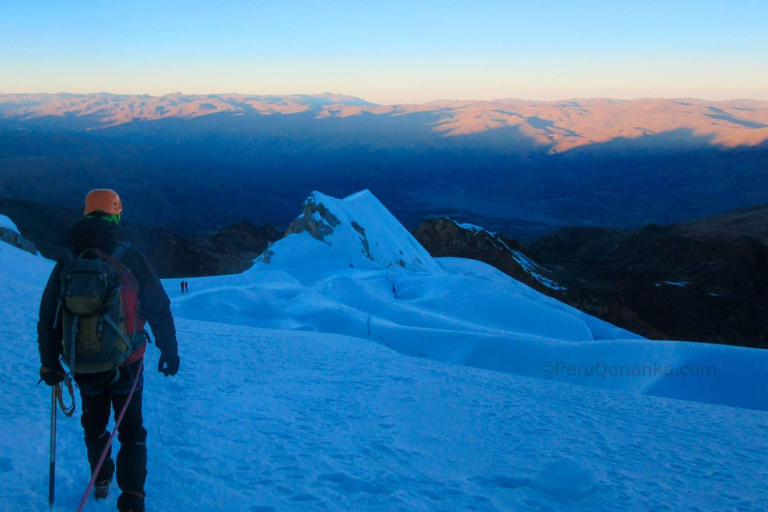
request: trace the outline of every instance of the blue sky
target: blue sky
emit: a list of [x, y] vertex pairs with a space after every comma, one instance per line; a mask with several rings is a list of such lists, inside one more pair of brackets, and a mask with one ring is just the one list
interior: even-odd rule
[[358, 2], [238, 1], [31, 1], [3, 0], [0, 4], [0, 92], [98, 92], [165, 94], [178, 91], [186, 93], [305, 93], [329, 91], [356, 95], [380, 103], [419, 102], [440, 98], [485, 99], [508, 97], [535, 99], [606, 96], [626, 98], [647, 96], [768, 99], [768, 2], [764, 1], [623, 1], [417, 1]]

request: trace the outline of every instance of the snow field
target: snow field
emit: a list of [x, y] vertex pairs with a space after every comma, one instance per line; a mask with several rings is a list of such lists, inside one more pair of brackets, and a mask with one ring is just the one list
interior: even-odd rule
[[[587, 315], [539, 293], [482, 263], [455, 259], [437, 259], [446, 272], [438, 275], [406, 272], [316, 268], [310, 280], [301, 275], [302, 270], [260, 264], [239, 277], [190, 279], [190, 294], [179, 295], [171, 285], [176, 317], [258, 327], [339, 334], [373, 341], [408, 355], [527, 376], [639, 393], [768, 410], [768, 394], [762, 386], [768, 366], [768, 352], [708, 344], [648, 341]], [[682, 370], [701, 374], [678, 375]]]
[[[706, 510], [760, 510], [768, 506], [765, 491], [768, 422], [764, 413], [573, 386], [402, 356], [379, 345], [341, 336], [260, 329], [180, 319], [179, 336], [183, 349], [183, 371], [175, 378], [163, 378], [154, 371], [157, 351], [148, 352], [145, 407], [149, 452], [148, 503], [156, 510], [436, 510], [659, 510], [684, 508]], [[37, 367], [32, 343], [14, 346], [11, 359], [32, 360], [13, 373], [3, 373], [3, 383], [21, 391], [12, 403], [4, 396], [0, 406], [4, 418], [14, 418], [0, 427], [0, 467], [6, 470], [0, 488], [5, 510], [46, 510], [48, 389], [34, 386]], [[81, 429], [75, 419], [60, 419], [57, 510], [72, 510], [88, 479]], [[88, 511], [111, 510], [114, 496], [105, 504], [88, 502]]]

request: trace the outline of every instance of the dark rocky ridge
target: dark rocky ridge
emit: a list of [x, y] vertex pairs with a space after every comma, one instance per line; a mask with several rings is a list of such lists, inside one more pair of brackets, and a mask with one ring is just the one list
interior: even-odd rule
[[[412, 232], [415, 237], [433, 257], [448, 257], [455, 256], [482, 261], [491, 265], [519, 281], [546, 293], [553, 291], [535, 278], [513, 256], [513, 252], [522, 250], [519, 242], [498, 233], [492, 233], [484, 229], [472, 230], [448, 218], [438, 218], [424, 222]], [[547, 269], [540, 269], [547, 277], [555, 278]]]
[[553, 289], [530, 277], [529, 273], [515, 262], [511, 250], [493, 245], [492, 235], [461, 228], [451, 221], [440, 219], [425, 222], [413, 233], [436, 256], [455, 256], [481, 260], [541, 291], [588, 313], [649, 338], [699, 341], [768, 348], [768, 206], [760, 206], [680, 224], [663, 226], [649, 225], [635, 232], [597, 228], [567, 228], [556, 231], [524, 246], [506, 244], [515, 251], [522, 251], [551, 272], [548, 276], [565, 289]]
[[661, 226], [651, 225], [634, 232], [590, 232], [586, 234], [580, 229], [559, 230], [528, 245], [529, 254], [561, 275], [581, 279], [587, 284], [586, 289], [611, 294], [668, 338], [735, 344], [754, 347], [768, 348], [768, 206], [760, 206], [676, 225]]
[[240, 273], [251, 267], [254, 259], [267, 249], [270, 244], [283, 236], [274, 226], [268, 225], [260, 228], [255, 226], [250, 222], [245, 220], [224, 228], [213, 236], [198, 236], [191, 239], [179, 236], [167, 230], [157, 230], [126, 225], [126, 232], [137, 248], [143, 250], [162, 277], [194, 277]]
[[[282, 235], [274, 226], [257, 227], [245, 220], [224, 228], [212, 236], [182, 237], [167, 229], [151, 227], [132, 222], [129, 216], [123, 223], [128, 241], [145, 253], [161, 277], [165, 278], [180, 277], [192, 277], [239, 273], [249, 268], [253, 260]], [[26, 238], [33, 241], [44, 257], [55, 260], [67, 246], [67, 236], [72, 225], [82, 218], [82, 211], [74, 208], [54, 207], [29, 201], [19, 201], [0, 198], [0, 212], [13, 220]]]
[[11, 229], [4, 228], [0, 228], [0, 242], [4, 242], [14, 246], [32, 254], [37, 254], [37, 249], [33, 243]]

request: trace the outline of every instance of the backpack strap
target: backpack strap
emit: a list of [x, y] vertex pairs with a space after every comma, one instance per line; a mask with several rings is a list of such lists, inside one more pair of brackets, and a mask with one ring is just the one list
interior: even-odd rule
[[104, 318], [108, 325], [111, 326], [122, 339], [126, 345], [126, 346], [131, 347], [134, 345], [131, 339], [127, 337], [125, 333], [120, 328], [113, 318], [105, 314]]
[[75, 316], [72, 323], [70, 336], [71, 338], [70, 356], [70, 360], [68, 364], [70, 371], [73, 375], [75, 371], [76, 357], [76, 353], [77, 333], [79, 325], [79, 317]]
[[[114, 254], [107, 254], [99, 250], [98, 254], [122, 274], [125, 279], [122, 283], [132, 289], [137, 295], [140, 290], [138, 282], [129, 268], [118, 258], [116, 258]], [[130, 244], [125, 244], [127, 250]], [[124, 253], [125, 249], [123, 249], [122, 253]]]
[[[58, 327], [62, 309], [65, 290], [65, 285], [62, 272], [59, 277], [60, 279], [60, 288], [56, 311], [53, 326], [55, 330]], [[63, 254], [60, 261], [63, 267], [65, 267], [76, 259], [73, 249], [68, 249]]]
[[[119, 245], [112, 254], [108, 255], [99, 251], [100, 256], [107, 261], [116, 269], [120, 272], [122, 285], [136, 295], [137, 299], [140, 293], [140, 285], [131, 271], [119, 258], [132, 245], [128, 242]], [[118, 333], [122, 337], [129, 347], [135, 345], [132, 341], [126, 338], [122, 332], [110, 317], [106, 317], [106, 320]], [[140, 315], [137, 314], [133, 328], [133, 332], [137, 331]], [[142, 313], [139, 308], [138, 313]]]
[[119, 261], [125, 253], [131, 246], [131, 242], [124, 242], [119, 244], [111, 254], [111, 257]]
[[91, 253], [98, 256], [100, 251], [99, 249], [95, 247], [90, 247], [92, 248], [87, 248], [81, 252], [76, 256], [76, 259], [81, 259], [87, 254]]

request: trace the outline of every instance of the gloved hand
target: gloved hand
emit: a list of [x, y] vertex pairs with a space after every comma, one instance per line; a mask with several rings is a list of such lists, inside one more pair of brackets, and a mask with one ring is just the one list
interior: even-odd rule
[[41, 381], [43, 381], [50, 386], [54, 386], [65, 380], [66, 374], [61, 364], [57, 362], [54, 368], [45, 367], [41, 365], [40, 372]]
[[161, 353], [158, 364], [158, 372], [162, 373], [165, 376], [172, 376], [176, 375], [179, 369], [180, 363], [180, 359], [178, 355], [167, 355]]

